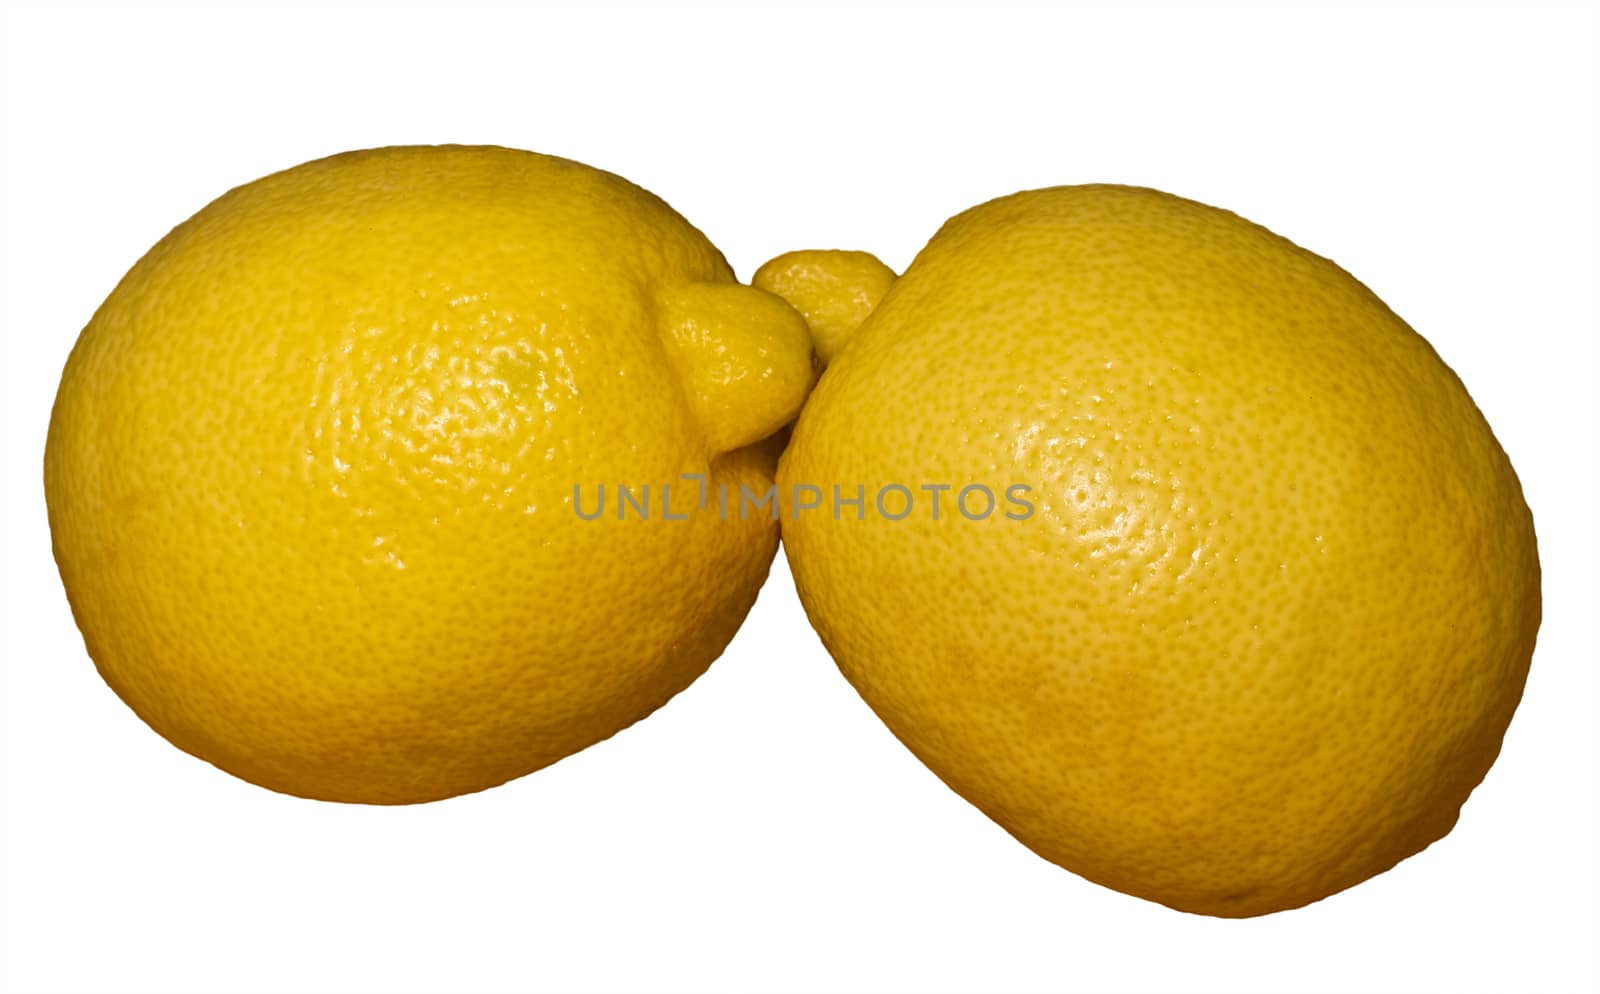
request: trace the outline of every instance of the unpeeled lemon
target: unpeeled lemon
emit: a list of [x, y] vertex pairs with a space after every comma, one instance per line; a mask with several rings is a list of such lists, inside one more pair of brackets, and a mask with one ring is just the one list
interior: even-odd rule
[[[785, 549], [808, 614], [845, 676], [897, 736], [942, 779], [1037, 853], [1094, 881], [1191, 912], [1244, 917], [1306, 904], [1371, 877], [1444, 835], [1495, 758], [1522, 689], [1541, 614], [1533, 524], [1511, 465], [1461, 383], [1423, 339], [1339, 267], [1235, 215], [1147, 189], [1088, 185], [1022, 192], [951, 218], [838, 349], [803, 411], [781, 465]], [[814, 253], [804, 291], [860, 299], [862, 266]]]
[[254, 783], [307, 797], [378, 803], [427, 801], [488, 787], [547, 765], [640, 719], [694, 680], [724, 648], [756, 596], [778, 542], [770, 517], [722, 515], [702, 498], [709, 488], [769, 485], [777, 449], [770, 437], [796, 413], [814, 374], [803, 319], [777, 297], [739, 284], [713, 244], [659, 199], [618, 177], [568, 160], [494, 147], [408, 147], [350, 153], [305, 164], [233, 190], [172, 231], [131, 270], [89, 323], [66, 365], [50, 428], [44, 473], [55, 556], [90, 654], [111, 687], [150, 725], [180, 747]]

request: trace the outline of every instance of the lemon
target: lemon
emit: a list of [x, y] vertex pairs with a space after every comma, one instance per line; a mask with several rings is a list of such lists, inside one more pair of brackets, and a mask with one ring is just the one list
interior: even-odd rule
[[771, 518], [724, 516], [702, 500], [708, 488], [769, 485], [778, 445], [770, 436], [794, 416], [813, 378], [809, 334], [801, 317], [775, 296], [739, 285], [714, 245], [659, 199], [616, 176], [567, 160], [494, 147], [407, 147], [346, 153], [281, 172], [229, 192], [167, 235], [128, 273], [84, 330], [66, 365], [50, 426], [44, 473], [55, 556], [88, 650], [107, 682], [154, 729], [183, 749], [256, 784], [307, 797], [373, 803], [419, 802], [479, 790], [543, 767], [634, 722], [689, 685], [724, 648], [755, 598], [777, 546]]
[[948, 221], [848, 340], [808, 400], [780, 466], [785, 550], [808, 615], [847, 678], [894, 733], [943, 780], [1038, 854], [1095, 882], [1194, 913], [1246, 917], [1304, 905], [1362, 881], [1442, 837], [1495, 758], [1523, 686], [1541, 613], [1534, 525], [1510, 464], [1462, 385], [1424, 340], [1339, 267], [1235, 215], [1148, 189], [1088, 185], [1022, 193], [978, 206]]

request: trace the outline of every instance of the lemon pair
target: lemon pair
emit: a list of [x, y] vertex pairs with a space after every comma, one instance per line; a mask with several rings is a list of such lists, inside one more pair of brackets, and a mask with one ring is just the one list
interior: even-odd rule
[[[115, 692], [176, 745], [254, 783], [306, 797], [374, 803], [415, 803], [486, 788], [546, 766], [646, 716], [704, 672], [745, 618], [782, 536], [806, 612], [847, 678], [901, 740], [951, 786], [1040, 854], [1093, 880], [1185, 910], [1238, 917], [1298, 906], [1359, 882], [1441, 837], [1494, 758], [1525, 679], [1541, 609], [1533, 525], [1511, 466], [1461, 384], [1422, 339], [1342, 269], [1232, 214], [1147, 189], [1062, 187], [1001, 198], [952, 218], [900, 278], [864, 252], [800, 252], [771, 261], [744, 287], [709, 240], [656, 197], [615, 176], [559, 158], [498, 148], [412, 147], [350, 153], [306, 164], [233, 190], [166, 235], [126, 276], [88, 324], [68, 360], [50, 426], [44, 476], [56, 559], [90, 655]], [[1029, 514], [956, 514], [957, 492], [1023, 495]]]

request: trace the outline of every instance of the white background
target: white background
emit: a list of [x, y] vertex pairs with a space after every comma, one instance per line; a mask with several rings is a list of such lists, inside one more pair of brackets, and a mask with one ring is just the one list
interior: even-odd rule
[[[3, 752], [0, 970], [13, 991], [989, 990], [1577, 990], [1597, 985], [1597, 468], [1597, 22], [1581, 8], [1335, 7], [986, 8], [979, 12], [797, 5], [786, 11], [269, 6], [260, 8], [13, 8], [4, 25], [3, 459]], [[1469, 386], [1520, 471], [1542, 539], [1546, 618], [1526, 695], [1500, 759], [1448, 838], [1389, 873], [1310, 908], [1242, 922], [1187, 916], [1089, 884], [1036, 858], [949, 791], [897, 744], [839, 676], [804, 620], [782, 559], [741, 634], [707, 676], [650, 720], [532, 777], [474, 796], [399, 810], [306, 802], [245, 785], [167, 745], [112, 696], [86, 658], [50, 558], [39, 467], [54, 384], [77, 331], [127, 267], [168, 228], [235, 183], [353, 146], [484, 141], [562, 154], [620, 173], [663, 196], [715, 240], [743, 276], [780, 250], [818, 246], [865, 248], [901, 269], [947, 214], [1023, 187], [1092, 181], [1143, 183], [1233, 209], [1341, 262], [1428, 337]]]

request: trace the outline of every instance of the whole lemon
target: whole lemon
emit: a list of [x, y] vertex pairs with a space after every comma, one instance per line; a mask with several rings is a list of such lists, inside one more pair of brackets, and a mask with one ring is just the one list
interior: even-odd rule
[[1523, 687], [1541, 613], [1534, 525], [1510, 464], [1465, 389], [1432, 349], [1361, 284], [1330, 262], [1232, 214], [1148, 189], [1088, 185], [1021, 193], [976, 207], [947, 222], [834, 358], [802, 413], [780, 467], [786, 552], [809, 616], [846, 677], [900, 739], [941, 778], [1037, 853], [1094, 881], [1186, 911], [1246, 917], [1303, 905], [1365, 880], [1443, 836], [1494, 759]]
[[697, 678], [729, 641], [762, 585], [778, 540], [771, 517], [721, 515], [703, 497], [712, 487], [769, 485], [777, 449], [769, 437], [797, 411], [814, 375], [805, 322], [780, 298], [738, 284], [713, 244], [659, 199], [616, 176], [567, 160], [494, 147], [401, 147], [350, 153], [305, 164], [232, 190], [168, 234], [128, 273], [84, 330], [66, 366], [49, 429], [44, 475], [55, 556], [89, 652], [110, 686], [151, 726], [180, 747], [256, 784], [307, 797], [375, 803], [419, 802], [479, 790], [543, 767], [642, 718]]

